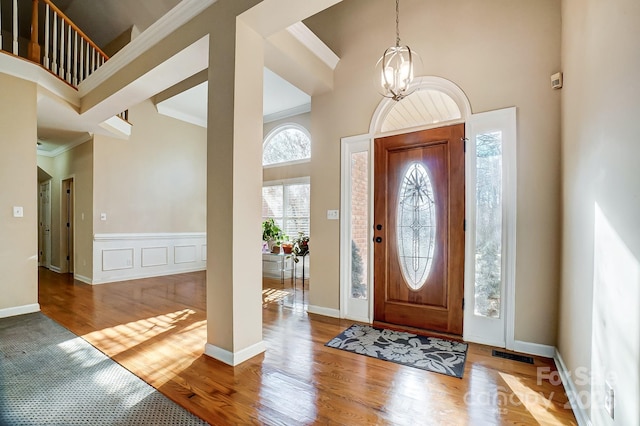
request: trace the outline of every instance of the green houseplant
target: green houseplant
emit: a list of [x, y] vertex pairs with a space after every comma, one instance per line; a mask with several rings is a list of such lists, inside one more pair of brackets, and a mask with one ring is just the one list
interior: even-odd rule
[[285, 235], [281, 228], [276, 224], [273, 218], [269, 218], [264, 220], [262, 224], [262, 240], [267, 242], [270, 251], [272, 251], [274, 246], [278, 245], [285, 237]]

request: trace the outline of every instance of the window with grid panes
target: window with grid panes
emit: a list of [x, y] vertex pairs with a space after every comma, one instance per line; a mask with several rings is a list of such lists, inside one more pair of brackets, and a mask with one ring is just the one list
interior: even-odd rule
[[310, 224], [310, 187], [309, 178], [304, 178], [306, 179], [274, 183], [266, 183], [262, 190], [262, 219], [273, 218], [275, 221], [291, 239], [297, 237], [300, 231], [309, 236]]

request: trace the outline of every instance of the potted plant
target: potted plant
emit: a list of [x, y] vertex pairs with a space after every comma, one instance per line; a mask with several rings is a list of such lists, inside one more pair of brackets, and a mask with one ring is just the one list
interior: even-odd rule
[[309, 236], [304, 234], [304, 232], [299, 232], [297, 237], [293, 239], [293, 247], [291, 253], [294, 262], [298, 263], [299, 260], [298, 257], [302, 257], [309, 252]]
[[264, 220], [262, 224], [262, 229], [263, 233], [262, 238], [263, 241], [267, 242], [269, 250], [273, 252], [274, 245], [279, 247], [279, 243], [283, 240], [285, 236], [282, 230], [275, 222], [273, 218], [269, 218]]

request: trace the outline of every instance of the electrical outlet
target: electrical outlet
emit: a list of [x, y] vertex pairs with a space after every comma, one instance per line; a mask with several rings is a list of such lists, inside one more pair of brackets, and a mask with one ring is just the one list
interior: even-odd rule
[[19, 218], [17, 217], [23, 217], [24, 215], [23, 207], [19, 206], [14, 206], [13, 209], [13, 217]]
[[613, 420], [614, 418], [614, 412], [615, 404], [614, 391], [612, 387], [609, 383], [605, 382], [605, 392], [604, 407], [606, 411]]
[[107, 214], [105, 213], [101, 213], [100, 218], [101, 221], [106, 221], [107, 219]]

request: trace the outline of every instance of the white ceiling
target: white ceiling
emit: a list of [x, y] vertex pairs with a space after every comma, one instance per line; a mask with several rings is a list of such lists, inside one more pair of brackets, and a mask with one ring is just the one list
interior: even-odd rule
[[[263, 113], [265, 122], [303, 112], [309, 112], [311, 97], [265, 67], [264, 72]], [[207, 81], [156, 104], [158, 111], [162, 114], [194, 124], [205, 127], [207, 122], [207, 101], [208, 82]]]

